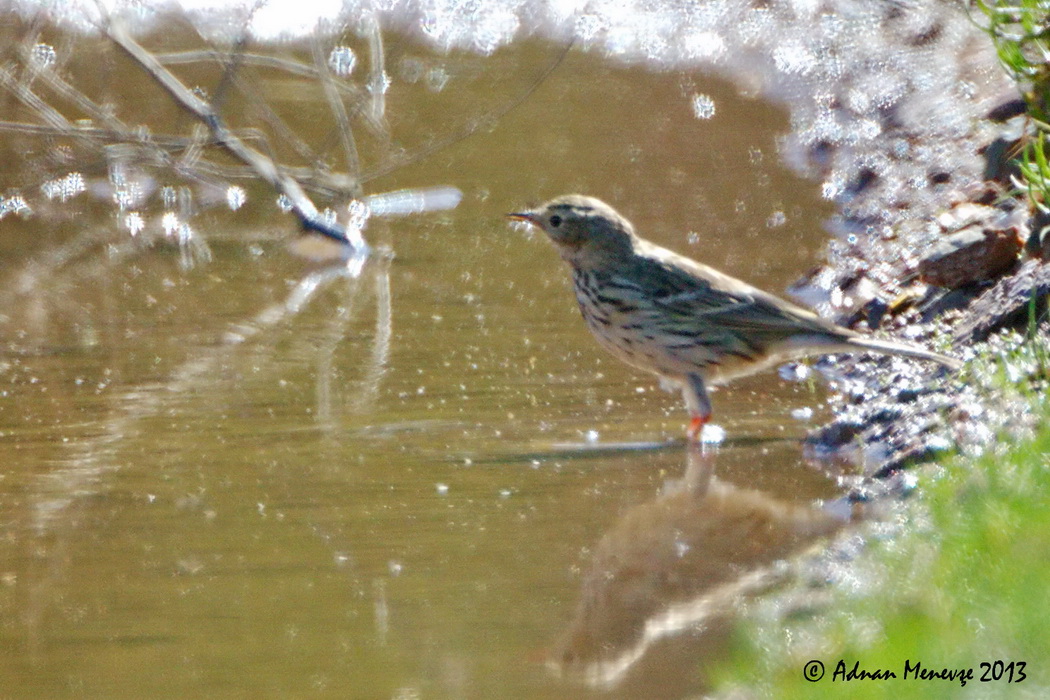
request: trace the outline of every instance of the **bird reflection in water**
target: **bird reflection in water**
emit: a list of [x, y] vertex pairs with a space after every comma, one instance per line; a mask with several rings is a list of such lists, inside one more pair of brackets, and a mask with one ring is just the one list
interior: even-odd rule
[[801, 550], [820, 537], [834, 533], [848, 522], [849, 516], [826, 507], [781, 501], [759, 491], [740, 488], [713, 476], [715, 455], [699, 445], [689, 444], [685, 476], [679, 481], [668, 485], [658, 498], [630, 509], [597, 544], [582, 583], [582, 594], [569, 626], [547, 656], [547, 666], [558, 675], [599, 687], [615, 687], [657, 641], [698, 630], [730, 614], [744, 598], [779, 581], [774, 563]]

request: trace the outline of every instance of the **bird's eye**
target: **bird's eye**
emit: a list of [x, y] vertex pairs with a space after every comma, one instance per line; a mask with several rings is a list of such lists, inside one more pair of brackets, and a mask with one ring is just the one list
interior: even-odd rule
[[549, 223], [552, 227], [557, 228], [562, 223], [562, 219], [559, 215], [554, 215], [550, 217]]

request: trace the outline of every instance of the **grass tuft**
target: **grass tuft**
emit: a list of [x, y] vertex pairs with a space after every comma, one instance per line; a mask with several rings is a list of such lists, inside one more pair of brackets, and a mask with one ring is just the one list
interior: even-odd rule
[[1018, 85], [1026, 102], [1029, 126], [1018, 164], [1023, 181], [1017, 183], [1021, 191], [1026, 191], [1033, 208], [1050, 214], [1050, 168], [1048, 164], [1046, 135], [1050, 130], [1050, 4], [1045, 0], [975, 0], [971, 6], [979, 12], [983, 20], [980, 24], [993, 41], [1001, 64]]

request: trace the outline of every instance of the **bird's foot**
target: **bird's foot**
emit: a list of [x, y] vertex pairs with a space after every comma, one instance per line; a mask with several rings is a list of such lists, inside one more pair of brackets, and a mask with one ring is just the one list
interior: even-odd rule
[[690, 442], [700, 442], [700, 438], [704, 427], [710, 420], [710, 414], [703, 415], [697, 414], [691, 417], [691, 420], [686, 432], [687, 438]]
[[707, 446], [720, 444], [725, 440], [726, 432], [721, 426], [710, 423], [710, 414], [705, 415], [694, 415], [691, 419], [687, 432], [687, 440], [690, 444]]

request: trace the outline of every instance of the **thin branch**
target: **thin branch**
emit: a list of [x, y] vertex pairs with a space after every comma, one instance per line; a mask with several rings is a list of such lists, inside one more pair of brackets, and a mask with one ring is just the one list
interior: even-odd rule
[[562, 63], [575, 43], [572, 39], [555, 58], [552, 62], [528, 87], [521, 95], [497, 110], [483, 115], [469, 122], [451, 134], [416, 150], [404, 153], [398, 157], [393, 157], [380, 167], [361, 173], [359, 180], [361, 184], [388, 174], [400, 168], [422, 160], [473, 135], [484, 125], [501, 119], [528, 99], [535, 91]]
[[327, 64], [326, 60], [321, 51], [320, 41], [316, 40], [312, 42], [314, 61], [324, 90], [325, 96], [336, 122], [335, 127], [343, 148], [345, 162], [349, 173], [356, 174], [360, 172], [360, 161], [358, 151], [354, 142], [349, 119], [346, 109]]
[[6, 121], [0, 120], [0, 131], [6, 131], [45, 136], [65, 136], [117, 143], [126, 143], [138, 145], [154, 145], [167, 149], [180, 149], [188, 147], [192, 140], [185, 137], [162, 135], [153, 135], [141, 130], [131, 131], [117, 131], [109, 129], [76, 125], [58, 126]]
[[388, 88], [388, 78], [385, 71], [385, 56], [379, 19], [377, 14], [373, 12], [369, 26], [370, 31], [369, 35], [370, 73], [368, 89], [371, 94], [371, 118], [378, 123], [385, 124], [386, 93]]
[[255, 4], [248, 10], [242, 31], [235, 44], [233, 50], [219, 61], [224, 70], [219, 83], [213, 92], [212, 99], [212, 104], [222, 106], [225, 96], [235, 77], [241, 64], [241, 58], [245, 53], [244, 49], [249, 41], [249, 32], [248, 28], [255, 14], [267, 0], [257, 0]]
[[32, 66], [33, 76], [40, 79], [49, 88], [60, 96], [65, 98], [90, 117], [100, 122], [114, 132], [125, 133], [129, 131], [127, 125], [89, 98], [82, 92], [71, 85], [53, 70], [49, 68], [41, 68], [36, 66], [31, 55], [31, 49], [27, 46], [23, 46], [19, 53], [25, 65]]
[[239, 92], [246, 100], [250, 109], [263, 121], [274, 130], [281, 143], [289, 145], [299, 156], [307, 162], [315, 164], [315, 169], [320, 169], [317, 165], [321, 159], [307, 143], [287, 124], [261, 96], [263, 91], [256, 88], [239, 73], [231, 78]]
[[59, 112], [45, 102], [28, 87], [21, 82], [12, 74], [9, 66], [1, 66], [0, 71], [0, 84], [7, 89], [28, 108], [39, 115], [48, 125], [57, 130], [65, 132], [76, 132], [72, 124]]
[[134, 40], [117, 20], [111, 20], [107, 27], [108, 36], [136, 62], [183, 107], [206, 125], [217, 143], [252, 169], [262, 179], [287, 198], [303, 227], [348, 245], [355, 250], [367, 251], [368, 247], [358, 231], [346, 228], [335, 221], [328, 221], [321, 215], [298, 181], [280, 169], [274, 161], [260, 152], [248, 146], [225, 125], [213, 106], [196, 95], [150, 53]]
[[[260, 54], [246, 53], [240, 55], [241, 64], [278, 70], [294, 75], [317, 79], [319, 75], [316, 67], [301, 62], [279, 57]], [[160, 54], [156, 55], [157, 60], [165, 66], [199, 63], [211, 63], [222, 59], [224, 54], [214, 50], [204, 49]], [[336, 80], [335, 86], [338, 90], [350, 96], [354, 104], [364, 104], [367, 100], [365, 93], [352, 84]], [[375, 120], [371, 118], [370, 110], [355, 110], [355, 114], [359, 111], [367, 126], [374, 134], [381, 135], [386, 134], [386, 128], [382, 120]]]

